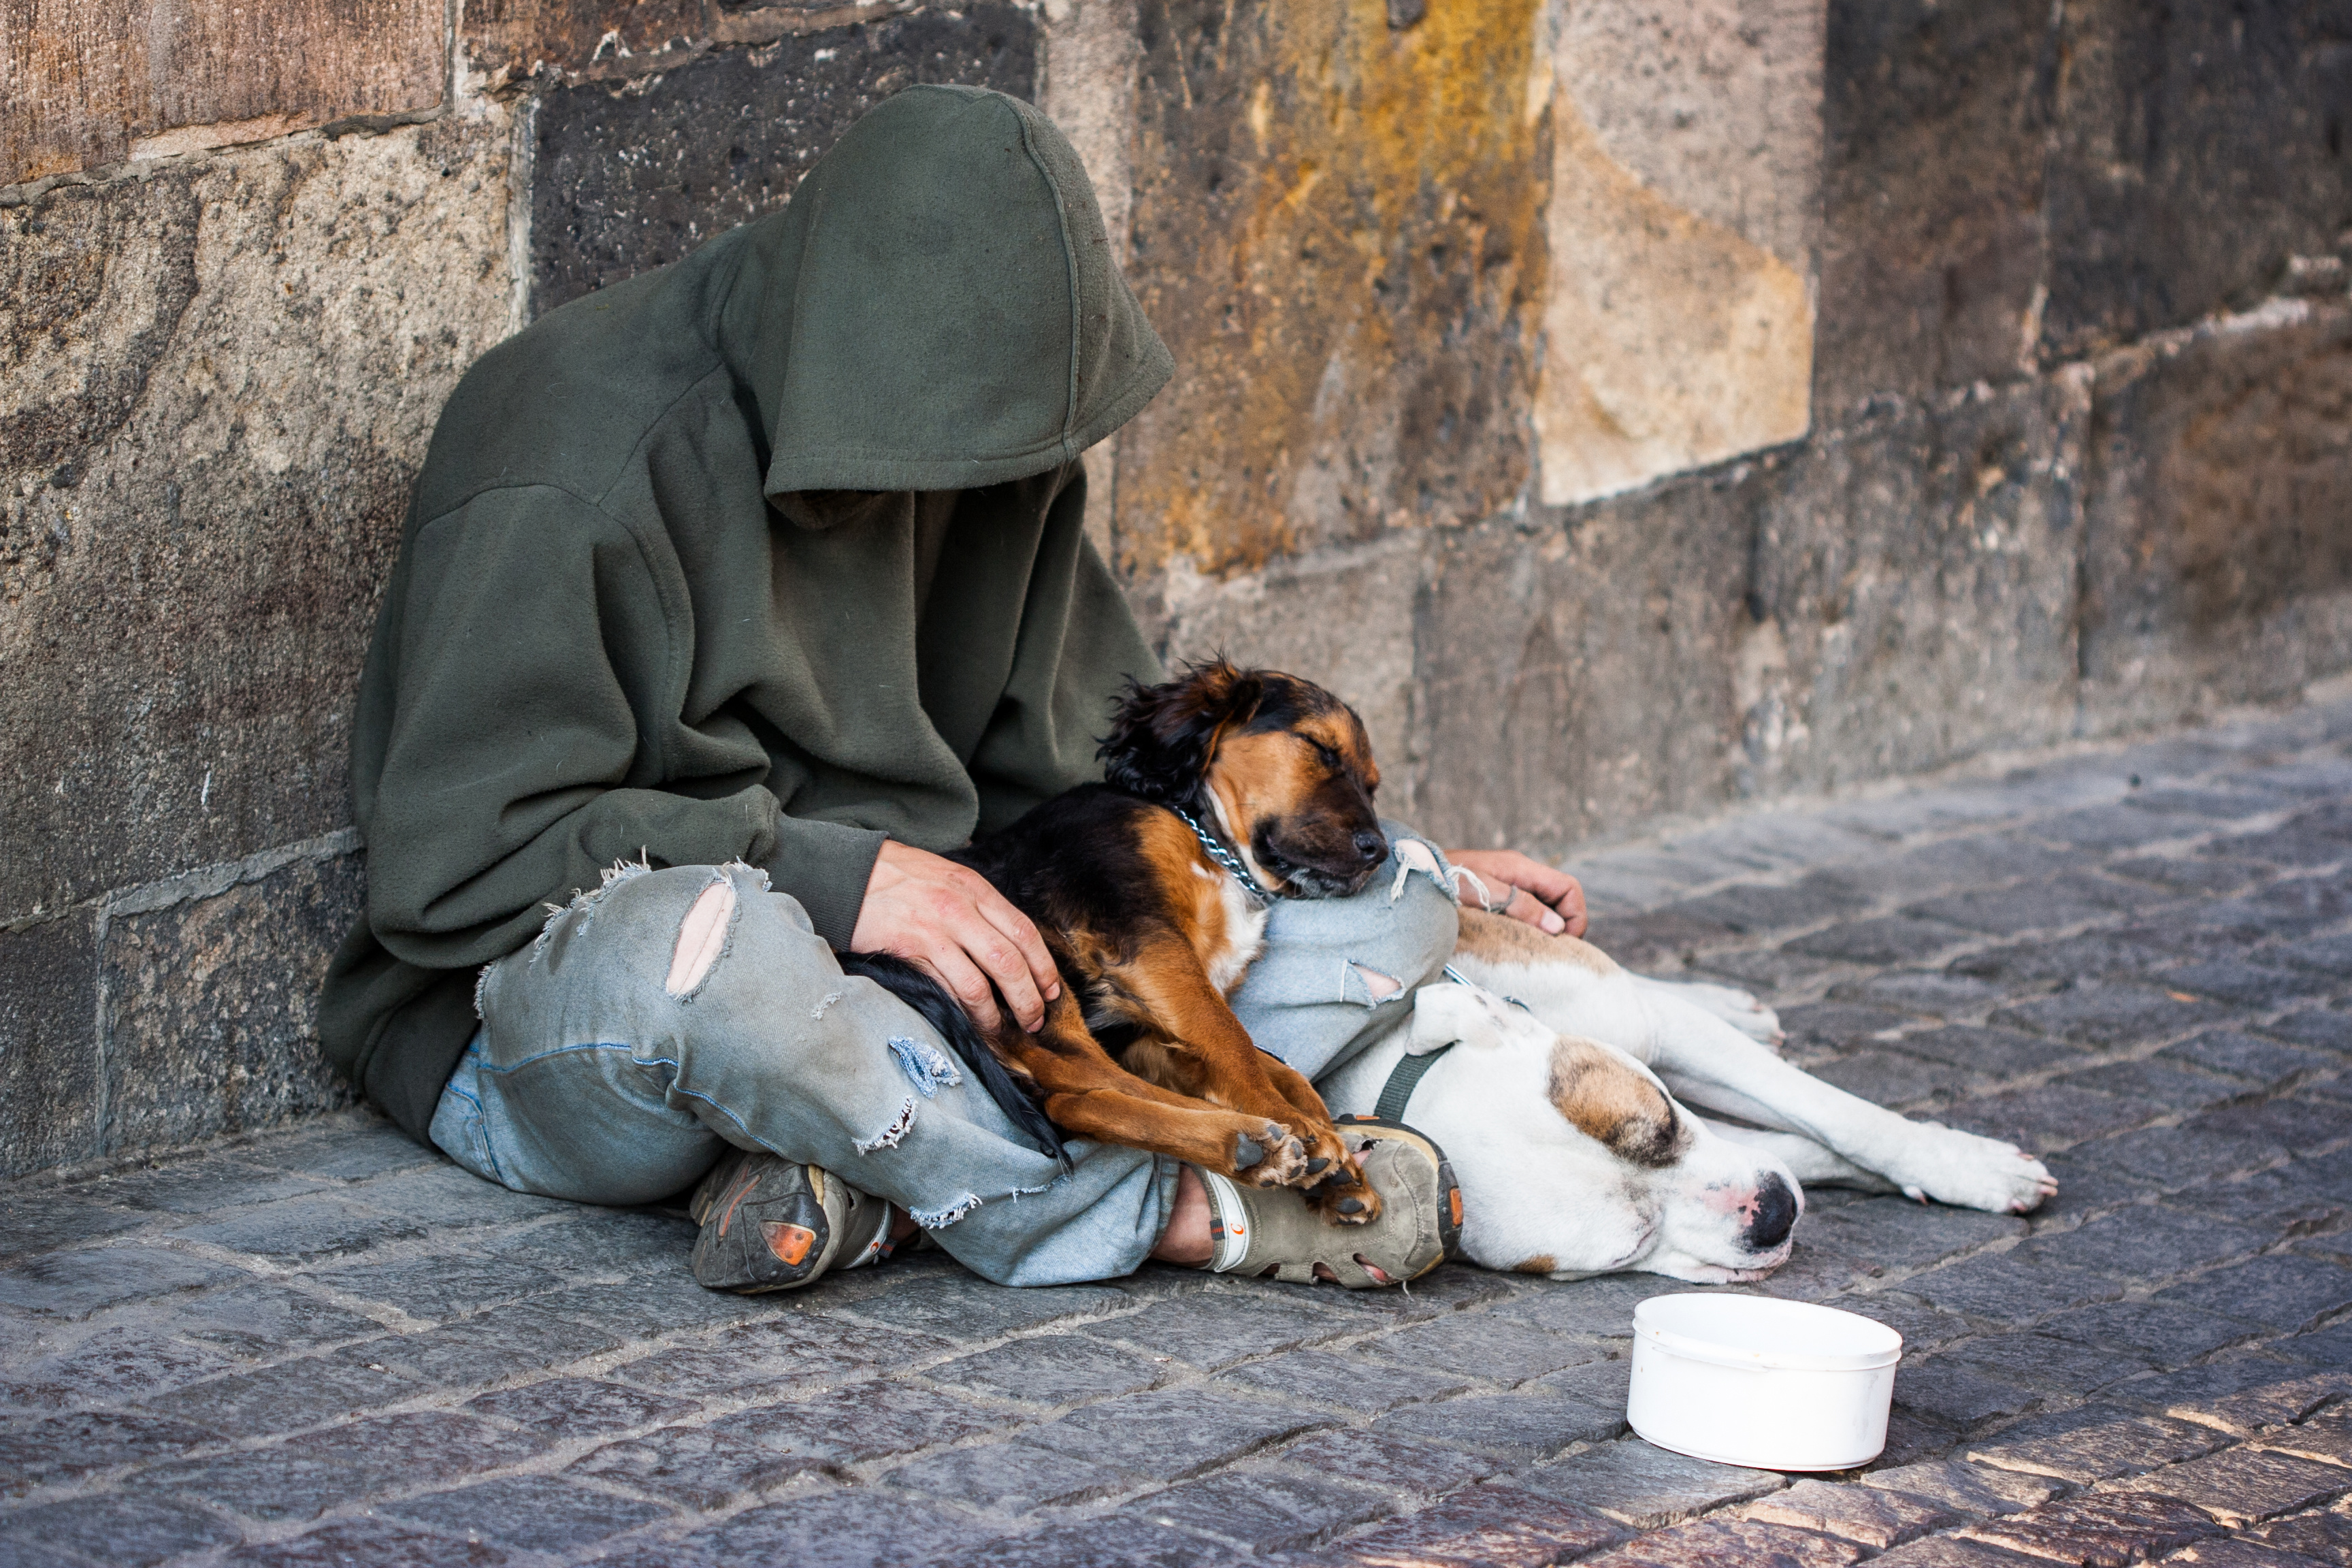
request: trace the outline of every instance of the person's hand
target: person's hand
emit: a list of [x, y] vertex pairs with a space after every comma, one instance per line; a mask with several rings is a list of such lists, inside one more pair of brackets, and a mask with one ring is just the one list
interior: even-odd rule
[[887, 952], [911, 963], [948, 989], [983, 1032], [994, 1031], [1002, 1022], [991, 982], [1000, 991], [1024, 1029], [1034, 1033], [1044, 1022], [1045, 1003], [1060, 995], [1058, 971], [1034, 924], [977, 872], [939, 856], [886, 839], [875, 864], [850, 943], [853, 952]]
[[1448, 850], [1445, 857], [1453, 865], [1465, 868], [1484, 882], [1495, 900], [1494, 912], [1507, 914], [1551, 934], [1581, 937], [1589, 927], [1583, 890], [1575, 878], [1514, 850]]

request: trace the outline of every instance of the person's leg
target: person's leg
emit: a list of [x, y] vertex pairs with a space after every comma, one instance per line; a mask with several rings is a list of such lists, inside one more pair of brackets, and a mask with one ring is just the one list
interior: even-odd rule
[[1043, 1285], [1130, 1273], [1160, 1240], [1175, 1199], [1175, 1164], [1133, 1150], [1073, 1142], [1070, 1173], [1028, 1143], [917, 1015], [867, 980], [844, 975], [794, 900], [771, 892], [758, 869], [732, 865], [622, 872], [551, 919], [538, 943], [488, 968], [479, 993], [484, 1031], [446, 1094], [435, 1140], [477, 1171], [516, 1189], [608, 1205], [649, 1202], [690, 1185], [730, 1145], [816, 1166], [905, 1210], [965, 1266], [997, 1282]]
[[1363, 890], [1350, 898], [1316, 900], [1278, 900], [1270, 911], [1264, 950], [1232, 998], [1235, 1013], [1255, 1043], [1313, 1081], [1375, 1042], [1409, 1016], [1411, 994], [1420, 985], [1437, 978], [1453, 953], [1458, 924], [1454, 894], [1441, 851], [1401, 824], [1383, 821], [1391, 853]]

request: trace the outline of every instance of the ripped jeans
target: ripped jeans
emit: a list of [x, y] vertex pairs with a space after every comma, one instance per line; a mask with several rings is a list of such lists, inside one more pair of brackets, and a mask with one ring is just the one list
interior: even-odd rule
[[[619, 870], [551, 918], [537, 942], [484, 968], [477, 997], [482, 1026], [446, 1089], [430, 1128], [434, 1143], [472, 1173], [520, 1191], [611, 1205], [651, 1202], [683, 1191], [732, 1145], [816, 1164], [901, 1207], [966, 1268], [1001, 1284], [1040, 1285], [1121, 1277], [1140, 1265], [1163, 1232], [1174, 1202], [1176, 1163], [1130, 1148], [1071, 1141], [1069, 1173], [1025, 1141], [918, 1015], [868, 980], [845, 975], [795, 899], [770, 891], [762, 871], [740, 864]], [[1457, 918], [1441, 859], [1398, 824], [1387, 824], [1392, 856], [1361, 893], [1352, 899], [1276, 903], [1263, 952], [1232, 1001], [1255, 1042], [1312, 1078], [1343, 1063], [1403, 1019], [1411, 989], [1434, 977], [1452, 953]]]

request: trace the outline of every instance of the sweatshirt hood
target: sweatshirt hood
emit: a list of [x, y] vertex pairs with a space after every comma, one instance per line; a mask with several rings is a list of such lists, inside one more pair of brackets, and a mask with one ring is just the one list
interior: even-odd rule
[[1172, 374], [1172, 361], [1118, 271], [1091, 184], [1066, 137], [1030, 104], [991, 90], [927, 84], [904, 90], [866, 113], [813, 167], [782, 211], [752, 226], [745, 260], [725, 308], [725, 352], [754, 391], [772, 446], [763, 489], [771, 499], [807, 491], [961, 490], [1025, 478], [1063, 466], [1130, 419]]

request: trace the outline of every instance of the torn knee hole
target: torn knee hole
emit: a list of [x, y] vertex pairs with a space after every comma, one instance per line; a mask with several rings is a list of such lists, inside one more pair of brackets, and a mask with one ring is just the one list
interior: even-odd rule
[[671, 997], [686, 997], [697, 990], [705, 981], [723, 950], [737, 901], [736, 890], [730, 880], [720, 879], [707, 887], [689, 909], [680, 926], [665, 988]]
[[1402, 990], [1402, 983], [1394, 977], [1357, 963], [1350, 962], [1349, 968], [1376, 1002], [1388, 1000]]

